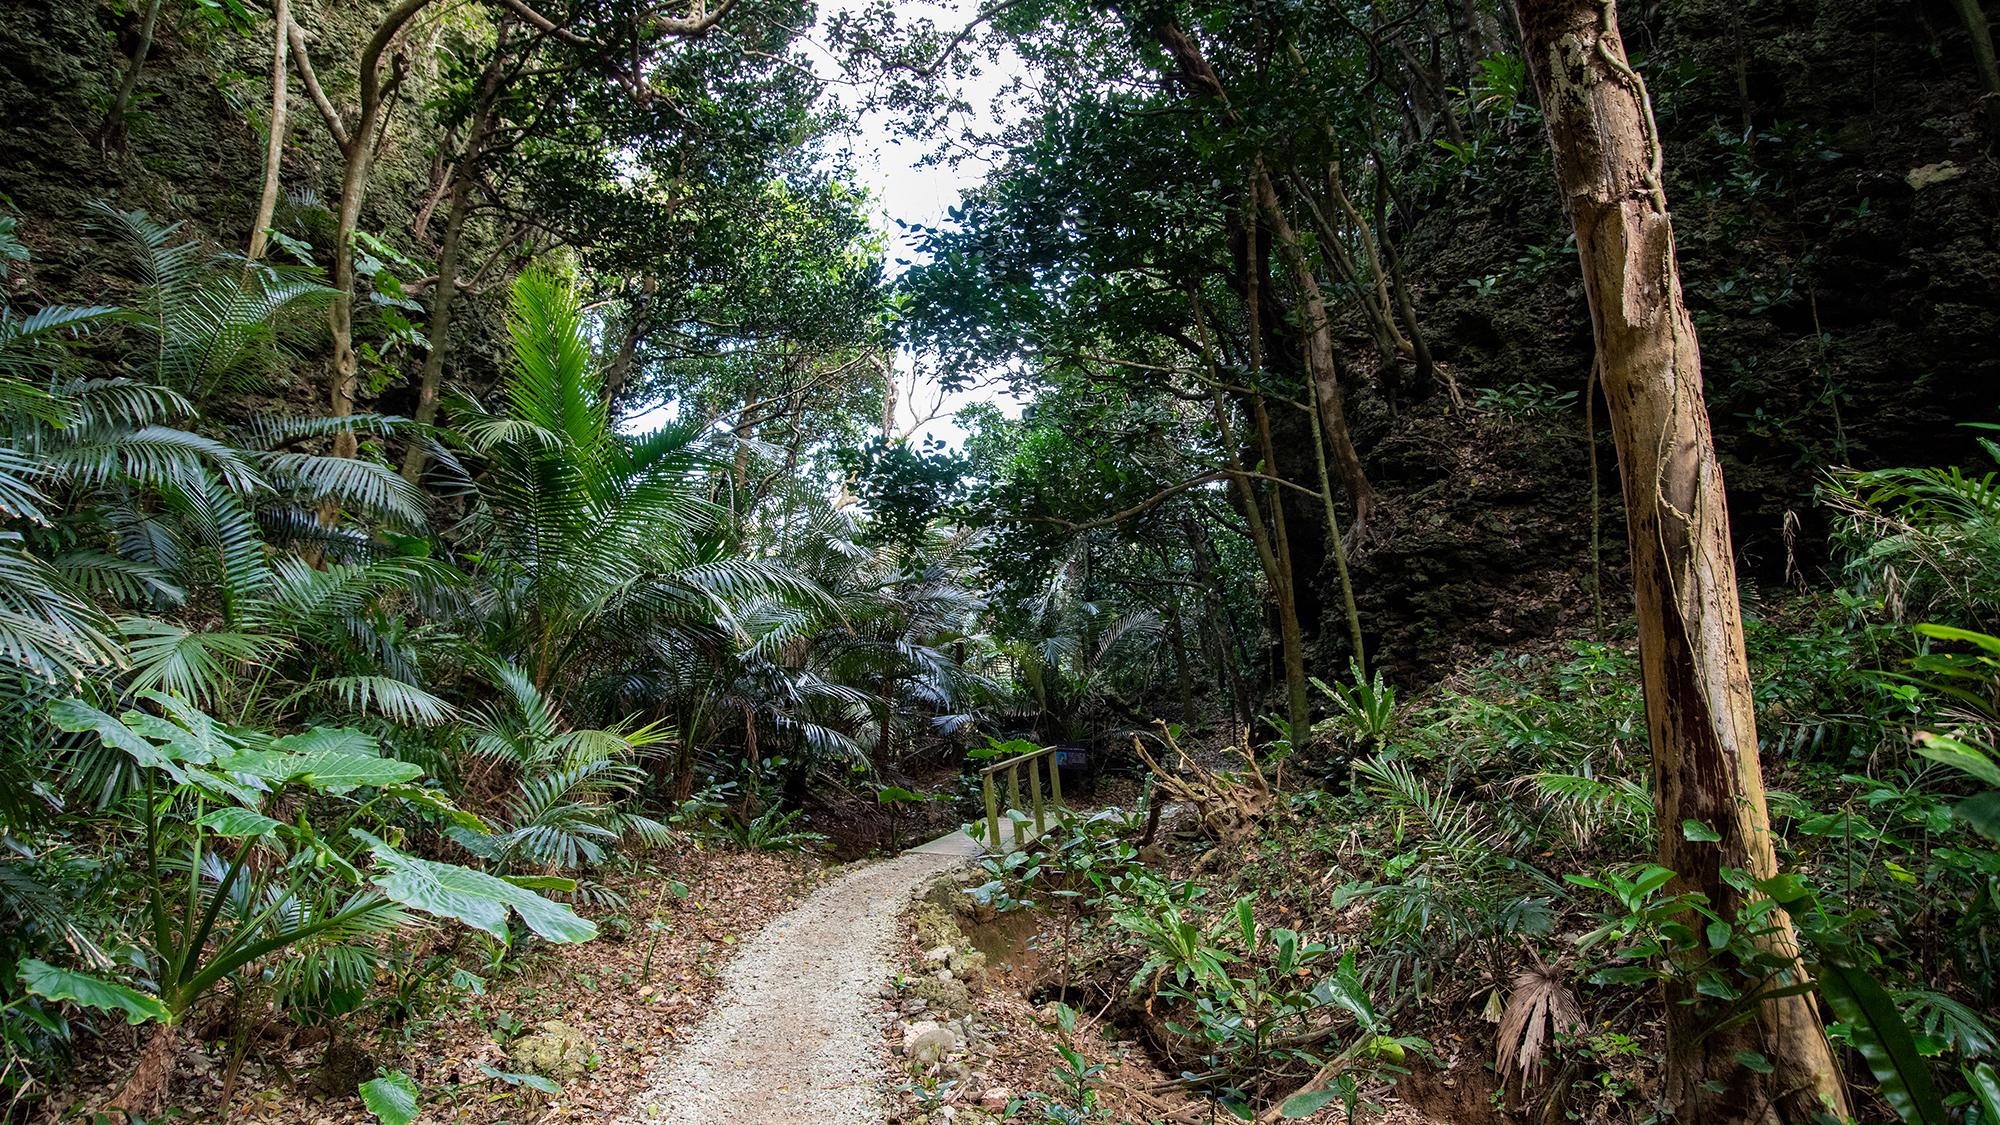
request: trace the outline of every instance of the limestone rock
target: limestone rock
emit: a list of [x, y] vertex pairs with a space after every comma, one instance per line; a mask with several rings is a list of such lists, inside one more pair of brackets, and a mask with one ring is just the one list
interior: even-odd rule
[[913, 985], [909, 994], [914, 998], [926, 1001], [930, 1007], [941, 1010], [949, 1014], [964, 1014], [970, 1010], [970, 993], [965, 983], [955, 980], [941, 980], [934, 978], [922, 978]]
[[579, 1031], [560, 1021], [550, 1020], [541, 1024], [542, 1033], [521, 1039], [511, 1046], [510, 1057], [521, 1070], [560, 1082], [572, 1081], [586, 1073], [595, 1048], [592, 1040]]
[[958, 1049], [959, 1042], [955, 1032], [934, 1022], [926, 1021], [910, 1025], [904, 1030], [903, 1055], [917, 1064], [927, 1066], [940, 1062], [946, 1055]]
[[1913, 191], [1920, 191], [1927, 187], [1959, 178], [1965, 174], [1965, 169], [1948, 161], [1922, 166], [1912, 170], [1904, 177]]

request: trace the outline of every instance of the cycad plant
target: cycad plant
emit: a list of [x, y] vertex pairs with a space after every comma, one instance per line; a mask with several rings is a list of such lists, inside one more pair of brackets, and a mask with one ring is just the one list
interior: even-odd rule
[[169, 388], [201, 404], [221, 393], [264, 390], [267, 379], [287, 361], [283, 331], [304, 313], [327, 306], [336, 291], [319, 283], [316, 268], [289, 267], [215, 251], [183, 232], [181, 224], [162, 224], [142, 210], [122, 211], [98, 201], [90, 206], [97, 226], [111, 234], [132, 253], [140, 301], [127, 315], [128, 322], [143, 327], [148, 338], [139, 372], [144, 381]]
[[467, 457], [446, 459], [446, 472], [455, 469], [474, 502], [460, 532], [477, 584], [474, 605], [490, 647], [520, 664], [537, 689], [567, 694], [596, 677], [624, 670], [678, 628], [715, 628], [734, 634], [733, 607], [754, 596], [823, 601], [816, 587], [774, 561], [730, 557], [721, 529], [730, 513], [706, 499], [699, 472], [708, 462], [701, 425], [678, 425], [635, 439], [616, 432], [602, 396], [602, 375], [572, 285], [551, 271], [536, 269], [523, 273], [514, 285], [508, 323], [514, 355], [500, 410], [490, 411], [463, 397], [455, 401]]
[[[601, 862], [607, 850], [628, 836], [658, 844], [671, 837], [661, 823], [628, 810], [621, 803], [645, 778], [632, 759], [668, 737], [659, 726], [614, 725], [611, 729], [571, 729], [549, 696], [534, 685], [522, 670], [489, 658], [482, 661], [497, 691], [498, 700], [465, 715], [464, 744], [453, 757], [461, 799], [479, 810], [491, 824], [491, 831], [455, 826], [447, 834], [498, 872], [511, 874], [583, 872]], [[577, 890], [589, 897], [608, 900], [614, 896], [595, 884], [579, 883]]]

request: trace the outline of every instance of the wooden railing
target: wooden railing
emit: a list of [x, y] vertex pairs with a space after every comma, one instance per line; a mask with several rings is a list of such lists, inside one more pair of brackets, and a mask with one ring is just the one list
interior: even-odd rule
[[[1020, 843], [1018, 825], [1012, 825], [1011, 841], [1000, 836], [1000, 812], [994, 774], [1006, 769], [1009, 795], [1008, 811], [1022, 810], [1020, 795], [1020, 770], [1025, 763], [1029, 775], [1035, 831], [1038, 836], [1045, 830], [1045, 812], [1063, 813], [1063, 798], [1057, 748], [1050, 746], [990, 765], [980, 771], [987, 813], [988, 846], [995, 851], [1008, 851]], [[1047, 807], [1044, 803], [1042, 777], [1044, 767], [1050, 780], [1051, 799]]]

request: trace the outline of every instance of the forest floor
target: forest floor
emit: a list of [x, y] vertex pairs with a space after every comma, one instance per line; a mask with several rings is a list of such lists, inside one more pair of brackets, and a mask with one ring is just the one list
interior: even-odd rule
[[[1107, 1122], [1207, 1122], [1213, 1106], [1188, 1098], [1128, 1029], [1085, 1010], [1067, 1032], [1058, 1023], [1041, 951], [1053, 946], [1048, 920], [1029, 910], [1011, 919], [990, 971], [964, 953], [974, 942], [933, 900], [950, 901], [970, 858], [906, 853], [841, 865], [823, 856], [688, 847], [640, 854], [603, 880], [625, 902], [579, 908], [601, 927], [597, 941], [517, 952], [478, 984], [451, 981], [451, 969], [479, 959], [441, 927], [404, 953], [402, 1005], [378, 1002], [323, 1027], [295, 1028], [257, 995], [252, 1019], [237, 1019], [226, 1001], [192, 1022], [162, 1118], [202, 1125], [368, 1125], [376, 1120], [353, 1091], [371, 1076], [400, 1070], [422, 1089], [420, 1125], [554, 1125], [567, 1121], [678, 1125], [706, 1122], [925, 1125], [1044, 1120], [1059, 1085], [1051, 1071], [1066, 1044], [1104, 1067], [1095, 1096]], [[70, 1118], [99, 1109], [113, 1096], [138, 1055], [138, 1036], [116, 1024], [80, 1046], [71, 1085], [44, 1103], [37, 1120]], [[1388, 1097], [1361, 1121], [1426, 1125], [1436, 1119]], [[929, 825], [904, 824], [906, 846], [935, 833]], [[527, 1073], [549, 1076], [560, 1090], [542, 1093]], [[226, 1105], [232, 1059], [241, 1061]], [[992, 926], [973, 926], [989, 948]], [[1340, 1120], [1333, 1106], [1311, 1120]], [[1475, 1108], [1462, 1121], [1488, 1120]]]
[[[418, 981], [406, 968], [408, 1009], [377, 1003], [324, 1027], [295, 1029], [280, 1015], [234, 1022], [225, 1006], [196, 1018], [178, 1063], [165, 1108], [173, 1120], [197, 1125], [360, 1125], [376, 1121], [354, 1094], [359, 1083], [376, 1073], [400, 1070], [422, 1088], [420, 1125], [518, 1125], [636, 1115], [642, 1095], [653, 1088], [647, 1070], [688, 1037], [714, 1007], [728, 962], [774, 919], [792, 909], [820, 883], [841, 872], [816, 856], [689, 848], [641, 853], [629, 867], [603, 877], [626, 904], [580, 907], [601, 928], [599, 939], [576, 945], [540, 945], [509, 960], [476, 989], [450, 986], [450, 970]], [[98, 1110], [114, 1095], [139, 1055], [134, 1029], [111, 1023], [96, 1038], [80, 1037], [69, 1083], [45, 1101], [35, 1119], [52, 1121]], [[574, 1049], [554, 1067], [561, 1090], [549, 1095], [511, 1078], [528, 1069], [521, 1056], [567, 1035]], [[409, 955], [407, 964], [422, 967], [433, 954], [463, 955], [435, 931]], [[233, 1055], [232, 1025], [247, 1033], [238, 1080], [227, 1108], [222, 1097]]]

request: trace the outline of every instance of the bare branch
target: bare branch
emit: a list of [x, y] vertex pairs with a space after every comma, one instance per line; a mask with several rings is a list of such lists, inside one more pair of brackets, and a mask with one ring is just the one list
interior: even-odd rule
[[350, 138], [344, 123], [319, 84], [310, 59], [302, 28], [295, 20], [289, 22], [287, 33], [291, 49], [290, 53], [303, 83], [337, 144], [344, 150], [350, 145]]

